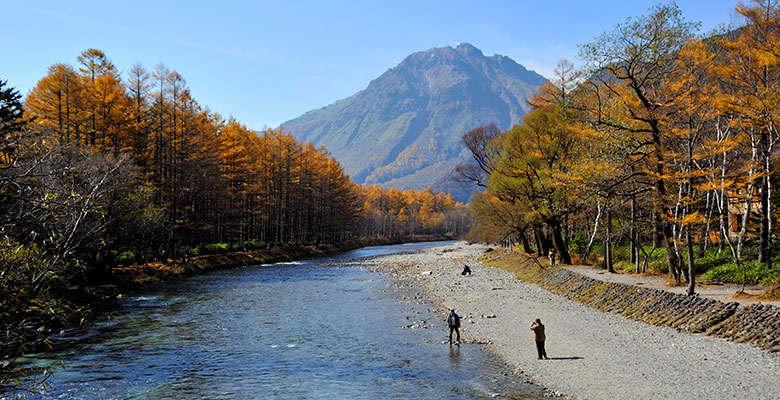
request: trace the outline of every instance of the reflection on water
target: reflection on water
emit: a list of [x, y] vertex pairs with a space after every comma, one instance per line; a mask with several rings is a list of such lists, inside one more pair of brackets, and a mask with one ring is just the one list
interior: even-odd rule
[[[414, 297], [414, 289], [392, 287], [381, 275], [354, 268], [338, 268], [339, 260], [418, 249], [432, 244], [370, 247], [338, 256], [296, 263], [244, 267], [209, 273], [156, 286], [123, 300], [118, 318], [94, 328], [91, 334], [55, 353], [33, 355], [24, 360], [29, 365], [56, 367], [46, 387], [31, 397], [46, 399], [181, 399], [204, 398], [240, 399], [357, 398], [420, 398], [463, 399], [484, 397], [513, 398], [542, 398], [541, 388], [526, 384], [481, 345], [450, 346], [442, 343], [447, 335], [443, 318], [434, 313], [430, 304], [401, 302], [402, 297]], [[418, 322], [427, 322], [431, 329], [404, 328]], [[10, 399], [21, 393], [5, 393]]]

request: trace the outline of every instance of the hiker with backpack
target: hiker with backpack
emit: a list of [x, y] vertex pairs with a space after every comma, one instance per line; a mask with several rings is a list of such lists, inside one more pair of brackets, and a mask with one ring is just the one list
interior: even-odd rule
[[452, 344], [452, 336], [453, 330], [456, 334], [456, 344], [460, 344], [460, 335], [459, 331], [460, 323], [460, 317], [456, 314], [454, 309], [452, 309], [447, 319], [447, 323], [449, 328], [449, 343]]

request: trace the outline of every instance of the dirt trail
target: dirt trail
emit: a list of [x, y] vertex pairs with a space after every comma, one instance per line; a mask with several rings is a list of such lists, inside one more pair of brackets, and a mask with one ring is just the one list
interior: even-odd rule
[[[620, 283], [656, 289], [682, 294], [687, 293], [687, 286], [666, 286], [666, 277], [650, 275], [638, 275], [623, 273], [608, 273], [606, 270], [589, 266], [576, 265], [565, 267], [570, 270], [588, 277], [602, 281]], [[760, 301], [750, 298], [735, 298], [734, 294], [741, 290], [742, 286], [734, 284], [724, 284], [698, 283], [695, 288], [695, 292], [704, 297], [724, 302], [731, 302], [735, 301], [743, 305], [747, 305], [756, 303], [769, 304], [775, 306], [780, 307], [780, 300], [768, 301]], [[745, 290], [746, 294], [757, 295], [765, 292], [768, 288], [764, 286], [752, 285], [748, 285]]]

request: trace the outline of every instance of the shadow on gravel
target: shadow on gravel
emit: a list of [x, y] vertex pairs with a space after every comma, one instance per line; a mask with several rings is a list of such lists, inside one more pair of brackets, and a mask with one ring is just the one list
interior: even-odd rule
[[571, 357], [550, 357], [546, 359], [548, 360], [579, 360], [584, 359], [583, 357], [575, 356]]

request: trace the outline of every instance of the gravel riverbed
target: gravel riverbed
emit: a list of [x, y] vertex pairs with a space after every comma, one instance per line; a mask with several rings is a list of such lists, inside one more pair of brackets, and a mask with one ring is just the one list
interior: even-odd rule
[[[421, 289], [438, 308], [441, 315], [441, 325], [430, 324], [429, 329], [441, 329], [443, 341], [447, 335], [445, 315], [453, 307], [462, 318], [461, 334], [467, 342], [486, 342], [521, 374], [532, 378], [552, 392], [558, 392], [573, 398], [584, 399], [780, 399], [780, 356], [747, 345], [638, 322], [590, 308], [519, 280], [511, 272], [485, 266], [476, 260], [488, 247], [459, 243], [413, 253], [382, 256], [359, 261], [369, 270], [388, 274], [396, 284], [413, 284]], [[530, 323], [539, 317], [546, 326], [548, 360], [537, 360]], [[460, 275], [464, 265], [469, 265], [473, 273], [470, 277]]]

